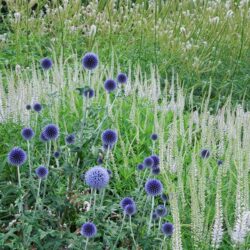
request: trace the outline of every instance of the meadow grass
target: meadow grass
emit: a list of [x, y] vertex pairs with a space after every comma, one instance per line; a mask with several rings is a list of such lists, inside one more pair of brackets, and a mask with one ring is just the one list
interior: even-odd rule
[[[111, 0], [99, 1], [54, 1], [50, 3], [45, 1], [35, 1], [25, 4], [21, 1], [8, 1], [8, 12], [2, 19], [0, 26], [2, 34], [0, 42], [1, 53], [0, 58], [0, 64], [2, 69], [6, 67], [14, 69], [18, 65], [29, 67], [32, 60], [37, 61], [46, 56], [52, 57], [54, 51], [57, 55], [63, 52], [63, 61], [67, 59], [73, 52], [81, 56], [88, 51], [98, 51], [102, 63], [109, 64], [114, 56], [116, 62], [125, 70], [131, 65], [139, 64], [145, 73], [150, 74], [150, 65], [153, 64], [159, 68], [161, 79], [167, 77], [174, 68], [179, 75], [185, 90], [190, 91], [194, 87], [194, 100], [198, 106], [202, 99], [201, 96], [207, 92], [212, 83], [211, 98], [215, 107], [218, 100], [225, 99], [232, 92], [232, 101], [235, 103], [244, 98], [248, 104], [250, 99], [248, 90], [249, 80], [249, 1], [180, 1], [115, 1]], [[34, 11], [35, 2], [39, 3]]]

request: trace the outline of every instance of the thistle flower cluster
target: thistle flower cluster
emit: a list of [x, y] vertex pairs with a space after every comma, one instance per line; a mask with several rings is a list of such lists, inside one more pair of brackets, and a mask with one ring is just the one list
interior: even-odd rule
[[131, 198], [130, 197], [126, 197], [122, 199], [120, 203], [120, 207], [122, 208], [125, 215], [131, 216], [135, 214], [136, 212], [136, 205], [135, 201]]

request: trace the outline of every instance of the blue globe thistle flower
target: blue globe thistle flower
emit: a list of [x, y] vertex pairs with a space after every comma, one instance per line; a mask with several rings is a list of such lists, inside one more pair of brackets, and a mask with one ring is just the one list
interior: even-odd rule
[[223, 162], [222, 160], [218, 160], [217, 162], [218, 166], [220, 166], [224, 163]]
[[75, 142], [75, 138], [76, 140], [75, 134], [70, 134], [66, 136], [65, 139], [66, 144], [74, 144]]
[[87, 88], [89, 89], [84, 90], [83, 95], [87, 98], [93, 98], [95, 94], [94, 90], [91, 88]]
[[46, 177], [47, 177], [48, 173], [48, 169], [47, 168], [43, 166], [39, 166], [35, 171], [35, 172], [37, 176], [37, 177], [42, 179]]
[[159, 167], [155, 167], [151, 169], [151, 173], [154, 175], [156, 175], [160, 174], [160, 168]]
[[45, 136], [44, 132], [41, 132], [40, 136], [40, 140], [43, 142], [47, 142], [48, 140]]
[[161, 198], [163, 202], [167, 202], [169, 200], [169, 196], [166, 194], [162, 193], [161, 196]]
[[210, 155], [210, 151], [207, 149], [202, 149], [200, 154], [201, 158], [203, 158], [204, 159], [209, 157]]
[[141, 163], [137, 165], [137, 170], [139, 170], [140, 171], [145, 169], [145, 166]]
[[125, 214], [129, 216], [131, 216], [135, 214], [136, 212], [136, 204], [134, 203], [132, 204], [127, 204], [129, 205], [125, 206], [124, 211]]
[[123, 198], [120, 202], [120, 207], [124, 210], [127, 205], [130, 205], [135, 204], [134, 200], [130, 197], [127, 197]]
[[54, 158], [58, 159], [60, 157], [61, 153], [59, 151], [55, 151], [57, 152], [54, 152], [53, 156], [54, 154]]
[[163, 185], [162, 185], [161, 181], [160, 181], [156, 179], [150, 179], [146, 182], [145, 186], [145, 190], [146, 192], [149, 196], [156, 196], [161, 195], [163, 189]]
[[99, 60], [97, 55], [91, 52], [87, 53], [86, 53], [82, 59], [82, 64], [85, 69], [91, 70], [95, 69], [98, 65]]
[[58, 138], [59, 134], [59, 129], [57, 125], [53, 124], [50, 124], [48, 125], [44, 128], [42, 133], [43, 133], [45, 138], [48, 140], [56, 140]]
[[94, 223], [90, 222], [86, 222], [88, 223], [84, 223], [82, 226], [80, 231], [81, 235], [85, 236], [86, 238], [90, 238], [94, 237], [97, 233], [97, 229]]
[[151, 158], [152, 158], [154, 163], [153, 164], [152, 168], [159, 167], [160, 163], [160, 158], [156, 155], [152, 155]]
[[34, 111], [39, 112], [42, 110], [42, 105], [39, 103], [34, 103], [33, 108]]
[[117, 142], [118, 136], [116, 131], [109, 129], [105, 130], [102, 134], [102, 139], [103, 145], [112, 146]]
[[167, 215], [167, 210], [165, 206], [163, 205], [159, 205], [156, 209], [156, 213], [159, 217], [163, 217]]
[[152, 213], [152, 220], [154, 221], [158, 219], [159, 217], [155, 211]]
[[97, 189], [101, 189], [107, 186], [109, 182], [110, 177], [106, 169], [100, 166], [96, 166], [90, 169], [86, 172], [85, 177], [86, 184], [92, 188]]
[[166, 236], [170, 236], [172, 235], [174, 231], [174, 227], [172, 223], [167, 222], [163, 224], [161, 229], [164, 235], [165, 234]]
[[99, 165], [103, 164], [103, 158], [99, 157], [98, 156], [97, 162]]
[[32, 108], [30, 104], [27, 104], [26, 106], [26, 110], [31, 110], [31, 108]]
[[105, 90], [109, 93], [115, 90], [117, 86], [116, 82], [114, 80], [110, 79], [109, 79], [104, 82], [104, 86]]
[[8, 154], [8, 160], [9, 164], [16, 166], [20, 166], [24, 164], [27, 159], [27, 155], [25, 151], [22, 148], [18, 147], [14, 147]]
[[110, 177], [111, 177], [113, 173], [112, 172], [110, 169], [107, 169], [107, 171]]
[[117, 79], [118, 83], [125, 84], [127, 81], [127, 75], [124, 73], [119, 73], [117, 77]]
[[144, 159], [143, 163], [145, 167], [149, 167], [149, 168], [153, 166], [154, 162], [153, 158], [152, 157], [148, 157]]
[[47, 58], [43, 58], [40, 62], [41, 66], [44, 70], [47, 70], [51, 68], [53, 64], [51, 59]]
[[154, 134], [151, 134], [151, 140], [155, 141], [156, 140], [158, 139], [158, 135], [156, 133], [152, 133]]
[[24, 140], [31, 140], [34, 136], [35, 135], [33, 130], [31, 129], [33, 128], [23, 128], [21, 132], [21, 134]]

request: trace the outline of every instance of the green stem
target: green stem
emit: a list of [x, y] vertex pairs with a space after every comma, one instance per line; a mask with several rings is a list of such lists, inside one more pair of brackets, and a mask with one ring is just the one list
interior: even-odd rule
[[35, 212], [37, 207], [38, 204], [39, 196], [40, 193], [41, 181], [43, 179], [39, 178], [39, 180], [37, 194], [35, 208]]
[[164, 248], [163, 247], [164, 241], [165, 243], [166, 236], [164, 236], [164, 240], [163, 238], [160, 249]]
[[96, 199], [96, 189], [94, 189], [94, 197], [93, 210], [94, 216], [95, 218], [95, 213]]
[[136, 249], [137, 246], [134, 236], [132, 225], [131, 218], [131, 216], [129, 216], [129, 220], [131, 232], [131, 235]]
[[29, 171], [29, 173], [30, 179], [32, 176], [32, 170], [31, 166], [30, 151], [30, 145], [29, 141], [27, 141], [27, 145], [28, 157]]
[[[21, 185], [20, 170], [20, 166], [17, 166], [17, 170], [18, 180], [18, 185], [21, 192]], [[21, 199], [19, 205], [19, 213], [22, 213], [23, 209], [22, 193], [21, 195]]]
[[87, 238], [85, 248], [85, 250], [87, 250], [87, 249], [89, 238]]
[[115, 250], [116, 246], [118, 242], [123, 228], [125, 220], [126, 214], [124, 213], [121, 227], [119, 234], [115, 243], [113, 247], [113, 250]]
[[150, 216], [149, 220], [148, 231], [148, 236], [151, 230], [152, 216], [154, 208], [154, 195], [152, 198], [152, 204]]

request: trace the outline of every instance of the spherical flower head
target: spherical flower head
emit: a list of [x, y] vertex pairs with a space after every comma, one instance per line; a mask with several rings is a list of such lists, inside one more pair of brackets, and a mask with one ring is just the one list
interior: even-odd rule
[[106, 169], [100, 166], [95, 166], [87, 171], [85, 175], [85, 180], [86, 184], [92, 188], [96, 189], [100, 189], [104, 188], [108, 185], [110, 177]]
[[41, 66], [44, 70], [49, 70], [52, 66], [53, 64], [51, 59], [47, 58], [43, 58], [40, 62]]
[[145, 166], [141, 163], [137, 165], [137, 170], [141, 171], [145, 169]]
[[86, 222], [88, 223], [83, 224], [80, 231], [81, 235], [85, 236], [87, 238], [91, 238], [95, 236], [97, 232], [97, 229], [94, 223], [90, 222]]
[[164, 205], [160, 205], [156, 208], [156, 212], [159, 217], [163, 217], [167, 215], [167, 210], [165, 206]]
[[134, 200], [130, 197], [127, 197], [123, 198], [120, 202], [120, 207], [124, 210], [127, 205], [130, 205], [135, 204]]
[[114, 80], [110, 79], [109, 79], [104, 82], [104, 86], [105, 90], [109, 93], [115, 90], [117, 86], [116, 82]]
[[39, 103], [34, 103], [33, 108], [34, 111], [39, 112], [42, 110], [42, 105]]
[[144, 166], [149, 168], [153, 166], [154, 162], [152, 158], [153, 157], [146, 157], [143, 162]]
[[24, 164], [27, 159], [27, 155], [25, 151], [22, 148], [18, 147], [14, 147], [8, 154], [8, 160], [9, 164], [10, 164], [14, 166], [20, 166]]
[[116, 131], [109, 129], [105, 130], [102, 134], [102, 139], [103, 145], [112, 146], [117, 142], [118, 136]]
[[157, 175], [160, 174], [160, 168], [159, 167], [156, 167], [152, 168], [151, 172], [153, 175]]
[[222, 160], [218, 160], [217, 162], [218, 166], [220, 166], [224, 163], [223, 162]]
[[210, 155], [210, 151], [207, 149], [202, 149], [200, 154], [201, 156], [201, 158], [205, 159], [209, 157]]
[[26, 106], [26, 110], [31, 110], [31, 108], [32, 108], [30, 104], [27, 104]]
[[42, 131], [40, 135], [40, 139], [42, 142], [46, 142], [49, 140], [45, 137], [45, 133], [43, 132]]
[[76, 134], [70, 134], [66, 136], [65, 140], [66, 144], [74, 144], [75, 142], [75, 138], [76, 140], [75, 135]]
[[158, 135], [156, 133], [152, 133], [154, 134], [151, 134], [151, 140], [155, 141], [156, 140], [158, 139]]
[[127, 81], [127, 75], [124, 73], [119, 73], [117, 77], [117, 79], [118, 83], [123, 84], [125, 84]]
[[48, 173], [48, 169], [47, 168], [43, 166], [39, 166], [35, 171], [36, 174], [38, 178], [42, 179], [47, 177]]
[[56, 140], [58, 138], [59, 134], [59, 129], [57, 125], [53, 124], [50, 124], [48, 125], [44, 128], [42, 133], [44, 133], [45, 138], [48, 140]]
[[172, 223], [167, 222], [163, 224], [161, 229], [164, 235], [169, 236], [171, 236], [172, 235], [174, 231], [174, 227]]
[[89, 89], [84, 90], [83, 95], [87, 98], [93, 98], [95, 94], [94, 90], [91, 88], [87, 88]]
[[53, 156], [54, 154], [54, 158], [58, 159], [60, 157], [61, 153], [59, 151], [55, 151], [57, 152], [54, 152]]
[[99, 60], [97, 55], [91, 52], [87, 53], [86, 53], [82, 59], [82, 64], [85, 69], [91, 70], [95, 69], [98, 65]]
[[161, 196], [161, 198], [163, 202], [167, 202], [169, 200], [169, 196], [166, 194], [162, 193]]
[[124, 208], [124, 212], [126, 215], [131, 216], [135, 214], [136, 212], [136, 207], [135, 203], [133, 204], [129, 204]]
[[152, 213], [152, 220], [154, 221], [158, 219], [159, 217], [155, 211]]
[[145, 190], [146, 192], [149, 196], [156, 196], [161, 195], [163, 189], [163, 185], [162, 185], [161, 181], [160, 181], [156, 179], [150, 179], [146, 182], [145, 186]]
[[154, 163], [153, 164], [152, 168], [159, 167], [160, 163], [160, 158], [156, 155], [152, 155], [151, 158], [152, 158]]
[[24, 140], [28, 140], [27, 141], [32, 139], [34, 136], [35, 135], [33, 130], [31, 129], [33, 128], [23, 128], [21, 132], [21, 134]]

